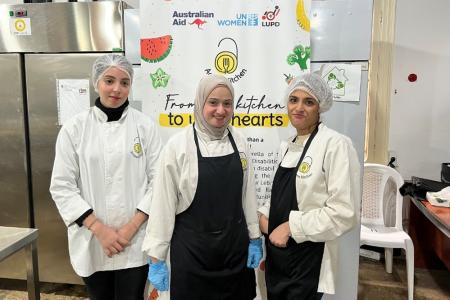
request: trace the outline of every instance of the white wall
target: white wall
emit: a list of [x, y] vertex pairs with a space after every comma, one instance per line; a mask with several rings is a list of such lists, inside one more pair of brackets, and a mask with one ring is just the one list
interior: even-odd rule
[[[448, 15], [450, 11], [450, 0], [397, 0], [397, 7], [395, 49], [391, 106], [389, 149], [396, 152], [399, 165], [398, 169], [405, 179], [415, 176], [440, 180], [441, 162], [450, 162], [450, 37], [448, 31], [450, 27], [450, 19]], [[418, 80], [412, 83], [407, 80], [410, 73], [418, 74]]]

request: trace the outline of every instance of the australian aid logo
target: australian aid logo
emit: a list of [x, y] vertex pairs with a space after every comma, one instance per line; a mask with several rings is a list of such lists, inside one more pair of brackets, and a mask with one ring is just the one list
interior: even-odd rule
[[279, 13], [280, 13], [280, 9], [278, 5], [276, 6], [275, 6], [273, 10], [269, 10], [264, 13], [261, 18], [262, 20], [261, 25], [264, 27], [276, 27], [280, 26], [280, 22], [279, 22], [276, 20]]
[[208, 19], [210, 19], [214, 18], [214, 13], [210, 12], [200, 11], [188, 11], [182, 12], [178, 11], [174, 11], [172, 14], [172, 20], [173, 18], [172, 25], [175, 26], [186, 26], [188, 25], [193, 26], [203, 31], [203, 27], [208, 23]]

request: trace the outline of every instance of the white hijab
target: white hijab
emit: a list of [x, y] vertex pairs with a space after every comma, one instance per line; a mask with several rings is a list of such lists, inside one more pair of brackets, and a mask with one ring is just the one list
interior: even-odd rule
[[214, 127], [207, 123], [207, 122], [203, 115], [203, 110], [206, 100], [211, 93], [216, 87], [221, 86], [228, 88], [231, 94], [233, 102], [233, 112], [234, 110], [234, 90], [231, 84], [227, 78], [221, 75], [207, 75], [201, 79], [197, 88], [195, 100], [194, 105], [194, 116], [196, 124], [199, 130], [212, 138], [216, 138], [221, 139], [231, 119], [233, 114], [232, 113], [224, 126], [220, 128]]

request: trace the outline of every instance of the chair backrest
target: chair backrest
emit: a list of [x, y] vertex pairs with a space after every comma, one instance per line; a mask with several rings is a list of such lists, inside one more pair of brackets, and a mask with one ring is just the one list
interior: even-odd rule
[[396, 195], [395, 200], [395, 227], [402, 230], [402, 210], [403, 198], [399, 192], [399, 188], [403, 185], [404, 181], [400, 174], [393, 168], [379, 164], [365, 163], [364, 166], [363, 189], [361, 223], [364, 224], [385, 225], [383, 210], [385, 191], [386, 186], [389, 180], [395, 184], [395, 191]]

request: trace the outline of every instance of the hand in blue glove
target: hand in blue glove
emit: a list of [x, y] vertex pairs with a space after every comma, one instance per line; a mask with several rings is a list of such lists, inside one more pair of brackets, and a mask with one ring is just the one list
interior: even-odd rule
[[259, 265], [259, 263], [262, 258], [263, 254], [262, 244], [262, 240], [263, 239], [259, 238], [258, 239], [254, 239], [250, 240], [248, 251], [248, 255], [247, 266], [249, 268], [257, 268]]
[[162, 291], [168, 291], [169, 289], [169, 278], [168, 269], [166, 263], [163, 261], [159, 261], [155, 263], [150, 262], [149, 272], [148, 275], [148, 279], [150, 282], [157, 290]]

